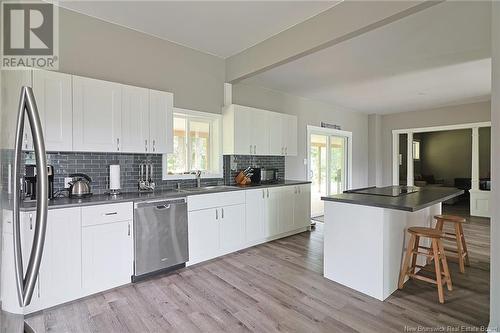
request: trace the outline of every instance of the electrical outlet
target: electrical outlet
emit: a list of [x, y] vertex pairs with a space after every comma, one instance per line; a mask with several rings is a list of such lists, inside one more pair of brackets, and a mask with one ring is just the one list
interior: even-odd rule
[[64, 180], [64, 188], [66, 189], [70, 187], [70, 182], [74, 179], [70, 177], [65, 177]]

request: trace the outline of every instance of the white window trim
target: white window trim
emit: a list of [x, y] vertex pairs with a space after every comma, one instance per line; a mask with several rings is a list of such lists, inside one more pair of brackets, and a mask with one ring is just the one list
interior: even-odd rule
[[[201, 179], [214, 178], [223, 178], [222, 143], [222, 115], [211, 113], [187, 109], [178, 108], [174, 107], [173, 111], [174, 115], [178, 114], [183, 115], [189, 118], [198, 118], [212, 121], [214, 126], [211, 126], [211, 130], [213, 134], [211, 137], [211, 145], [212, 149], [211, 154], [211, 163], [216, 163], [218, 167], [218, 173], [203, 171], [202, 170]], [[193, 174], [168, 174], [166, 168], [167, 158], [167, 154], [162, 154], [162, 180], [181, 180], [194, 179], [197, 177]], [[217, 135], [217, 139], [213, 137]], [[219, 141], [216, 143], [213, 141]]]

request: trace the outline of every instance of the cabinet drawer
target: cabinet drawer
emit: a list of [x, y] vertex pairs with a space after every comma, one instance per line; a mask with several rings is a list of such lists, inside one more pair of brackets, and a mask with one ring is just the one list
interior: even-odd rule
[[233, 191], [220, 193], [204, 194], [188, 196], [188, 211], [200, 210], [210, 208], [226, 206], [241, 204], [245, 204], [245, 191], [241, 190], [242, 191]]
[[82, 226], [87, 226], [96, 225], [120, 221], [133, 220], [133, 202], [126, 202], [124, 203], [110, 204], [85, 207], [82, 208]]

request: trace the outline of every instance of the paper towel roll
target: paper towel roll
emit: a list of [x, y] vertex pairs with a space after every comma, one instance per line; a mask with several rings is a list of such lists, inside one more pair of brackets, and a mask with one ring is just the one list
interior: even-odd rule
[[112, 190], [118, 190], [121, 188], [120, 183], [120, 165], [110, 165], [109, 184], [109, 189]]

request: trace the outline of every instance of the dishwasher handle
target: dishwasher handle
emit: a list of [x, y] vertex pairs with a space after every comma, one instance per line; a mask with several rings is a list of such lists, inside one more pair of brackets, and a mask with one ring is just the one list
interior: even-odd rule
[[184, 204], [186, 204], [186, 198], [177, 198], [169, 200], [163, 199], [158, 200], [140, 201], [135, 203], [134, 206], [135, 209], [139, 208], [150, 207], [155, 207], [159, 209], [163, 209], [170, 208], [171, 205]]

